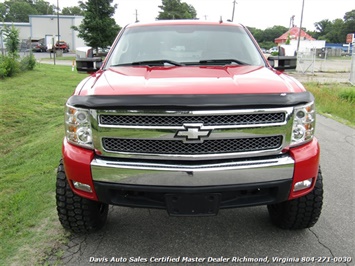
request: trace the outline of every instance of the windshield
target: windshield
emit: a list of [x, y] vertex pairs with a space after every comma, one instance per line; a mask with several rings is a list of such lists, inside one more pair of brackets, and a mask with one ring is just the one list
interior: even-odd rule
[[150, 26], [134, 27], [125, 29], [107, 62], [106, 67], [125, 65], [149, 65], [155, 63], [159, 65], [177, 65], [214, 64], [260, 65], [265, 66], [264, 62], [260, 54], [244, 28], [236, 26], [212, 25], [159, 25], [155, 26], [149, 25]]

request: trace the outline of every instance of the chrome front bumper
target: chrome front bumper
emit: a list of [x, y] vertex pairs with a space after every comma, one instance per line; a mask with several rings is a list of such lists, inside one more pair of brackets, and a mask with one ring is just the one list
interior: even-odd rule
[[294, 161], [289, 155], [282, 155], [280, 156], [269, 157], [266, 159], [250, 158], [247, 160], [232, 160], [220, 162], [197, 162], [193, 163], [189, 162], [149, 162], [140, 162], [116, 160], [110, 160], [102, 158], [95, 158], [91, 163], [91, 168], [93, 181], [100, 182], [106, 182], [127, 185], [169, 186], [174, 187], [190, 187], [211, 186], [238, 185], [268, 182], [286, 180], [292, 180], [294, 169]]

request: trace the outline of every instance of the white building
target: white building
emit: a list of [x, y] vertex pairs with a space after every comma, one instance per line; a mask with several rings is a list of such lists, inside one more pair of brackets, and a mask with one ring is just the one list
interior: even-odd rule
[[4, 45], [5, 37], [4, 30], [4, 26], [12, 27], [13, 26], [19, 30], [19, 36], [20, 40], [28, 39], [30, 35], [31, 27], [30, 23], [22, 23], [16, 22], [12, 23], [7, 22], [3, 23], [0, 23], [0, 51], [2, 52], [5, 48], [5, 43]]
[[14, 23], [10, 22], [0, 23], [0, 32], [4, 25], [16, 27], [19, 31], [19, 36], [21, 41], [24, 42], [31, 39], [34, 40], [44, 39], [48, 47], [54, 40], [54, 42], [58, 40], [58, 30], [59, 32], [59, 39], [64, 41], [68, 43], [71, 51], [75, 50], [78, 47], [85, 46], [84, 40], [78, 37], [78, 32], [73, 30], [71, 27], [80, 25], [84, 17], [82, 16], [73, 16], [59, 15], [59, 30], [58, 27], [58, 15], [29, 15], [29, 23]]
[[[326, 44], [326, 40], [300, 40], [299, 47], [299, 53], [310, 53], [311, 51], [324, 48]], [[285, 49], [285, 54], [283, 55], [290, 56], [294, 56], [296, 53], [298, 44], [298, 40], [292, 40], [291, 39], [290, 44], [286, 45], [287, 44], [281, 44], [280, 46]]]
[[[37, 39], [44, 38], [48, 45], [53, 37], [56, 42], [58, 38], [58, 15], [29, 15], [29, 22], [31, 26], [31, 39]], [[74, 26], [78, 27], [81, 23], [84, 17], [80, 16], [67, 16], [59, 15], [59, 39], [67, 42], [71, 50], [75, 50], [76, 47], [85, 46], [84, 42], [81, 38], [77, 37], [78, 32], [74, 31], [71, 27]]]

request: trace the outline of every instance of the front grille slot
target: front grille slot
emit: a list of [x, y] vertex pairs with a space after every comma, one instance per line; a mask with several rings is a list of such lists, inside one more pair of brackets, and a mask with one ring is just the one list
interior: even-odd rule
[[245, 114], [214, 115], [195, 115], [191, 116], [185, 115], [174, 116], [144, 115], [114, 115], [108, 114], [100, 115], [100, 124], [107, 126], [151, 126], [181, 126], [185, 123], [202, 123], [206, 126], [251, 125], [259, 125], [266, 124], [283, 123], [285, 120], [285, 112], [277, 112], [275, 113], [267, 113]]
[[229, 110], [180, 110], [138, 109], [98, 110], [92, 113], [98, 115], [93, 118], [93, 134], [94, 146], [103, 156], [121, 158], [130, 158], [149, 159], [169, 159], [178, 160], [182, 158], [193, 161], [198, 160], [236, 158], [242, 158], [282, 154], [282, 149], [288, 145], [292, 129], [292, 122], [293, 108], [289, 107], [279, 108], [233, 109]]
[[185, 155], [194, 154], [217, 154], [232, 153], [247, 152], [271, 150], [277, 149], [281, 147], [283, 139], [282, 135], [276, 136], [258, 137], [248, 138], [226, 139], [212, 139], [206, 140], [202, 143], [184, 143], [180, 140], [165, 140], [143, 139], [106, 138], [102, 138], [102, 144], [104, 149], [109, 152], [133, 153], [152, 154], [187, 154]]

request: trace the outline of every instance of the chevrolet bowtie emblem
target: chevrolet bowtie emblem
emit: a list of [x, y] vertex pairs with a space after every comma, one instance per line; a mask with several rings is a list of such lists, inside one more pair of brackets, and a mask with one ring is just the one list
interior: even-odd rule
[[184, 124], [183, 125], [184, 129], [182, 130], [177, 131], [174, 137], [176, 138], [180, 138], [182, 139], [184, 143], [202, 143], [205, 138], [208, 138], [211, 133], [212, 130], [208, 129], [204, 129], [203, 124], [201, 123], [186, 123]]

